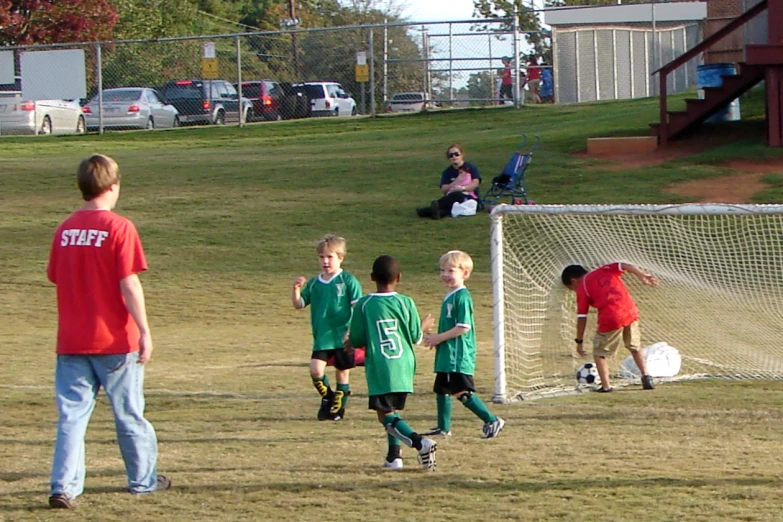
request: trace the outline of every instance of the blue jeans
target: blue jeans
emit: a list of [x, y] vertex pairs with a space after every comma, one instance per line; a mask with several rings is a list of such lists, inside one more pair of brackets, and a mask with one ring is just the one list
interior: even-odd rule
[[132, 493], [147, 493], [155, 490], [157, 483], [157, 438], [153, 427], [143, 416], [145, 405], [143, 390], [144, 365], [138, 364], [138, 352], [128, 354], [112, 355], [58, 355], [55, 376], [56, 399], [59, 415], [51, 478], [51, 494], [63, 494], [72, 499], [83, 493], [85, 476], [85, 436], [88, 423], [95, 406], [97, 393], [102, 386], [113, 408], [118, 443], [125, 464], [129, 488]]

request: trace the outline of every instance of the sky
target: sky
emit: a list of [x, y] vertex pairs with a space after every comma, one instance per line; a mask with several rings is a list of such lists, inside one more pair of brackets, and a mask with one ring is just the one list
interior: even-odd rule
[[473, 13], [473, 0], [403, 0], [402, 4], [406, 6], [403, 12], [408, 19], [415, 22], [424, 21], [444, 21], [471, 20]]

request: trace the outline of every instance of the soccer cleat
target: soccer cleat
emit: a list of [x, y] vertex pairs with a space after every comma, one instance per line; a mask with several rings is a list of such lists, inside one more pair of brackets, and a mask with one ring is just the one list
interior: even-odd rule
[[383, 469], [388, 470], [402, 470], [404, 466], [402, 458], [396, 458], [392, 461], [384, 460]]
[[330, 412], [330, 416], [329, 419], [333, 421], [339, 421], [344, 419], [345, 415], [345, 408], [341, 408], [336, 414], [331, 414]]
[[655, 388], [653, 377], [650, 375], [646, 375], [642, 377], [642, 381], [643, 389], [646, 390], [651, 390]]
[[614, 389], [612, 388], [601, 388], [603, 387], [592, 390], [599, 393], [610, 393], [614, 391]]
[[71, 499], [69, 499], [66, 495], [62, 494], [53, 494], [48, 498], [49, 507], [53, 509], [71, 509], [75, 507]]
[[505, 421], [501, 418], [497, 416], [495, 421], [485, 423], [482, 429], [483, 433], [483, 438], [487, 439], [496, 437], [504, 427]]
[[325, 397], [321, 399], [321, 404], [318, 413], [317, 417], [319, 421], [323, 421], [329, 419], [330, 419], [330, 412], [332, 404], [332, 401], [330, 397]]
[[417, 455], [417, 462], [422, 465], [423, 469], [428, 470], [434, 470], [436, 467], [435, 453], [437, 449], [437, 445], [436, 441], [426, 438], [422, 438], [421, 441], [422, 446]]
[[452, 436], [452, 432], [443, 430], [439, 427], [435, 427], [425, 432], [421, 433], [421, 435], [426, 436], [437, 436], [446, 438]]

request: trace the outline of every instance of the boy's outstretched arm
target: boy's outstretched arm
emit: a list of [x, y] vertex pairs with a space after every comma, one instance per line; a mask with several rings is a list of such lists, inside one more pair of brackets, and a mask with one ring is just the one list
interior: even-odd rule
[[433, 318], [432, 314], [427, 314], [421, 322], [421, 331], [426, 335], [431, 333], [431, 331], [435, 324], [434, 318]]
[[294, 282], [292, 290], [292, 303], [294, 308], [298, 310], [304, 308], [305, 304], [301, 297], [301, 290], [308, 280], [304, 277], [300, 275]]
[[625, 271], [629, 272], [635, 275], [645, 284], [649, 286], [654, 287], [658, 286], [659, 282], [657, 277], [645, 271], [634, 265], [627, 263], [620, 263], [621, 269]]
[[425, 346], [434, 347], [448, 340], [461, 336], [468, 332], [471, 328], [460, 326], [456, 326], [447, 331], [436, 334], [425, 334], [424, 343]]
[[[586, 352], [584, 349], [583, 343], [584, 343], [583, 338], [586, 327], [587, 319], [586, 317], [578, 317], [577, 320], [576, 338], [575, 338], [577, 352], [579, 356], [583, 357], [586, 356]], [[581, 340], [583, 342], [576, 342], [577, 340]]]

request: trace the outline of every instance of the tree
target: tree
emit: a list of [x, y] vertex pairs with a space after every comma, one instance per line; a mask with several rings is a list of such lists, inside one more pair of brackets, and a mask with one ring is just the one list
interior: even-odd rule
[[491, 72], [486, 71], [482, 71], [470, 74], [466, 85], [468, 97], [472, 99], [486, 99], [493, 98], [497, 95], [494, 92], [494, 83]]
[[[474, 7], [477, 14], [484, 18], [512, 18], [515, 12], [519, 14], [519, 27], [521, 31], [526, 31], [525, 38], [532, 48], [530, 52], [524, 53], [519, 57], [528, 62], [533, 57], [539, 57], [549, 64], [552, 60], [551, 37], [551, 31], [544, 28], [536, 12], [524, 4], [523, 0], [474, 0]], [[570, 0], [553, 0], [557, 2], [564, 2]]]
[[145, 39], [184, 36], [203, 34], [205, 27], [194, 4], [189, 0], [110, 0], [118, 13], [118, 22], [115, 27], [114, 34], [114, 40]]
[[106, 0], [0, 0], [0, 45], [23, 45], [78, 42], [111, 39], [114, 27], [118, 20], [116, 9]]

